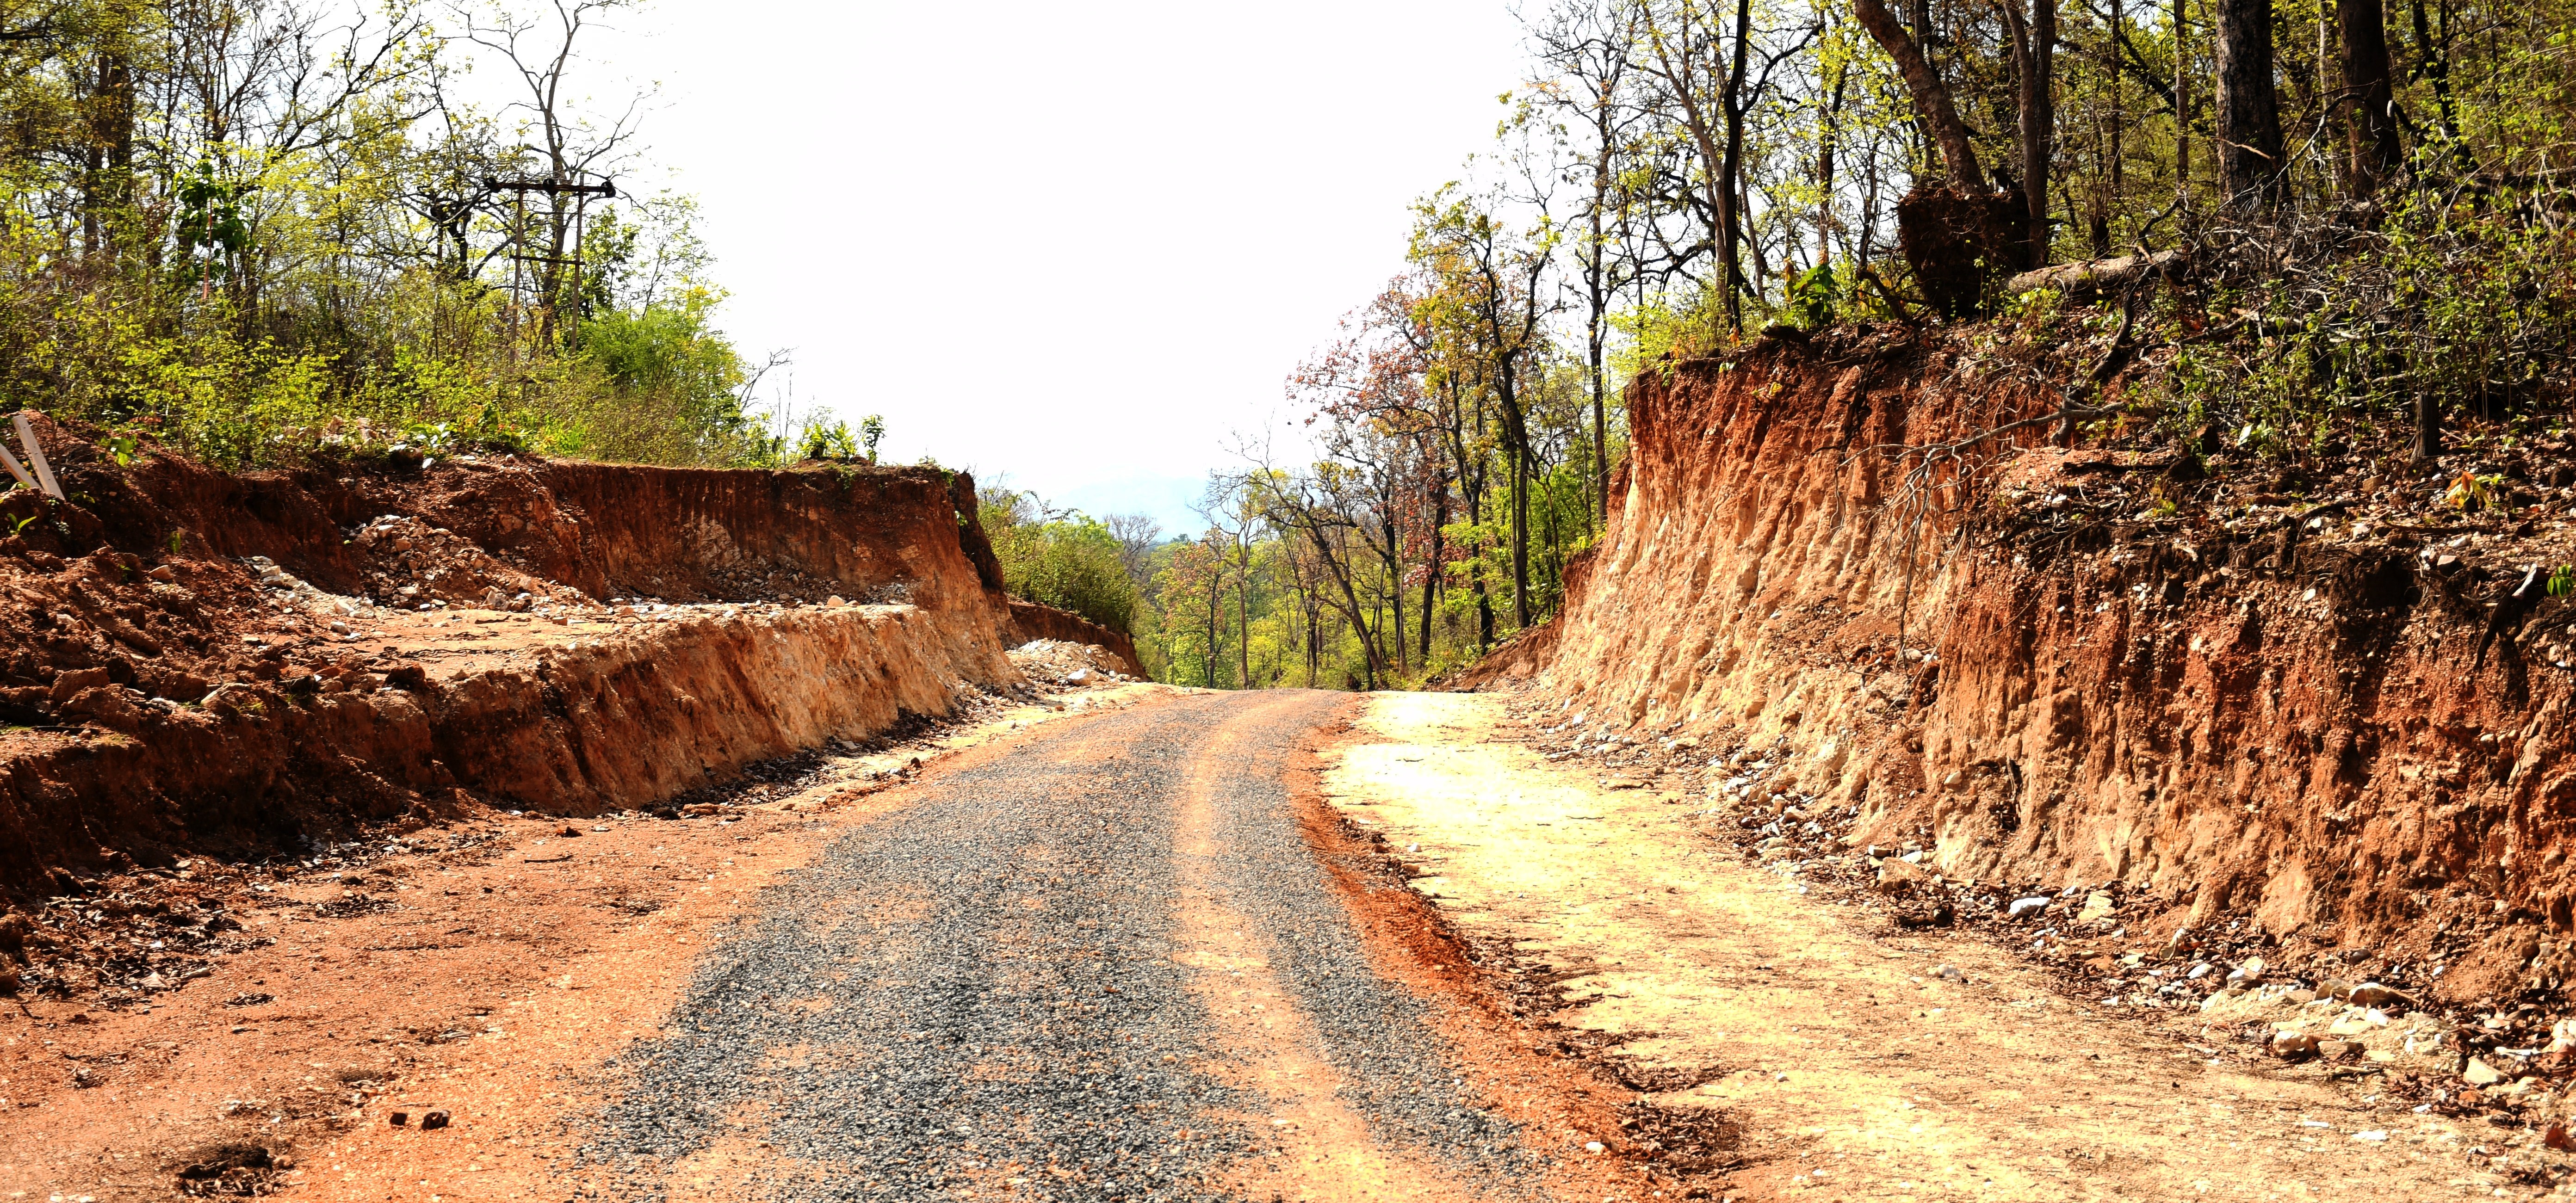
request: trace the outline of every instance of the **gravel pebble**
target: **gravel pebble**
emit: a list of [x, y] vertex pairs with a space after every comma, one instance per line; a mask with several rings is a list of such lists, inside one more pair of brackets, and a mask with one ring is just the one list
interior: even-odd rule
[[[609, 1194], [650, 1199], [710, 1189], [753, 1198], [921, 1199], [1024, 1180], [1018, 1199], [1185, 1200], [1233, 1198], [1213, 1176], [1238, 1171], [1267, 1138], [1256, 1126], [1267, 1101], [1208, 1072], [1228, 1055], [1175, 953], [1177, 791], [1200, 744], [1255, 693], [1198, 696], [1040, 729], [1025, 742], [916, 787], [913, 802], [837, 840], [812, 869], [766, 891], [757, 912], [707, 955], [659, 1038], [639, 1042], [609, 1066], [600, 1085], [616, 1101], [591, 1120], [581, 1159], [615, 1183]], [[1261, 736], [1251, 756], [1230, 758], [1215, 793], [1227, 901], [1281, 951], [1273, 971], [1301, 1007], [1374, 1139], [1418, 1162], [1453, 1168], [1486, 1198], [1523, 1195], [1514, 1180], [1536, 1163], [1509, 1122], [1483, 1110], [1463, 1091], [1457, 1052], [1428, 1027], [1426, 1004], [1374, 974], [1345, 910], [1298, 833], [1282, 774], [1297, 742], [1344, 700], [1321, 692]]]

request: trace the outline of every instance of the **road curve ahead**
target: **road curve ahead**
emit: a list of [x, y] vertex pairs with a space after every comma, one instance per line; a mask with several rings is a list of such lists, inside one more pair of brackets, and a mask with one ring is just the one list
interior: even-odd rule
[[916, 799], [839, 841], [705, 961], [663, 1035], [620, 1057], [606, 1086], [618, 1100], [590, 1122], [585, 1175], [617, 1198], [1174, 1200], [1534, 1198], [1552, 1151], [1479, 1100], [1465, 1056], [1433, 1030], [1430, 1004], [1374, 972], [1348, 908], [1301, 836], [1286, 778], [1299, 745], [1349, 702], [1346, 694], [1270, 692], [1196, 695], [1039, 729], [1023, 742], [976, 751], [915, 789]]

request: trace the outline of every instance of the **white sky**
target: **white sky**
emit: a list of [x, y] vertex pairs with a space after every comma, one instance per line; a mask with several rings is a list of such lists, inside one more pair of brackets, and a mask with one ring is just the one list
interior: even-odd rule
[[593, 94], [614, 100], [622, 77], [661, 83], [644, 139], [671, 186], [699, 196], [719, 279], [732, 293], [723, 324], [748, 353], [793, 347], [795, 398], [849, 417], [882, 412], [893, 460], [931, 456], [1095, 513], [1150, 512], [1171, 529], [1196, 529], [1188, 508], [1236, 432], [1284, 421], [1284, 377], [1400, 267], [1409, 200], [1460, 174], [1464, 158], [1491, 145], [1501, 94], [1523, 77], [1518, 29], [1505, 0], [1314, 0], [1298, 5], [1217, 5], [1127, 0], [1099, 4], [767, 3], [660, 0], [594, 44]]

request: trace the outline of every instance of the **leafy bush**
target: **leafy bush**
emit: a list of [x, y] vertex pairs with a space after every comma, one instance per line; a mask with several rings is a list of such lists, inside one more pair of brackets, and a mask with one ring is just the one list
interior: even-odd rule
[[858, 443], [845, 422], [837, 420], [827, 425], [818, 418], [807, 418], [798, 439], [798, 450], [805, 459], [848, 461], [859, 457]]
[[2431, 180], [2396, 195], [2377, 224], [2369, 228], [2317, 227], [2239, 253], [2265, 269], [2180, 306], [2183, 325], [2243, 332], [2251, 337], [2185, 340], [2170, 373], [2178, 430], [2216, 423], [2243, 447], [2288, 454], [2323, 447], [2357, 426], [2391, 434], [2410, 430], [2414, 407], [2426, 402], [2448, 422], [2467, 417], [2498, 418], [2527, 404], [2576, 364], [2576, 245], [2533, 215], [2565, 206], [2570, 196], [2562, 185], [2493, 188], [2467, 180]]
[[980, 517], [1003, 568], [1008, 591], [1026, 599], [1071, 612], [1126, 635], [1145, 602], [1121, 560], [1121, 545], [1105, 524], [1078, 513], [1052, 519], [1032, 518], [1021, 505], [986, 498]]

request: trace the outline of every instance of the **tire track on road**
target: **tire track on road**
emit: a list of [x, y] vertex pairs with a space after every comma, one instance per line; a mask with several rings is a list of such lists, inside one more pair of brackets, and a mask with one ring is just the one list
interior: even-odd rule
[[843, 838], [707, 957], [661, 1035], [617, 1058], [583, 1152], [623, 1197], [1100, 1200], [1510, 1198], [1529, 1162], [1512, 1127], [1468, 1098], [1454, 1052], [1427, 1024], [1426, 1003], [1371, 972], [1367, 952], [1300, 834], [1285, 776], [1299, 743], [1348, 703], [1345, 694], [1284, 693], [1193, 696], [1062, 725], [966, 756], [914, 786], [911, 803]]

